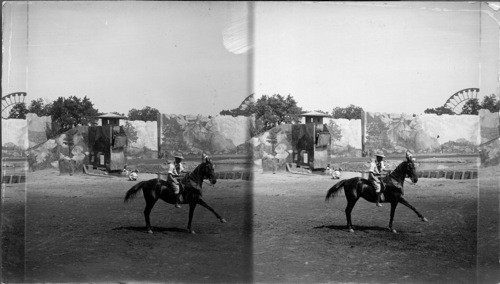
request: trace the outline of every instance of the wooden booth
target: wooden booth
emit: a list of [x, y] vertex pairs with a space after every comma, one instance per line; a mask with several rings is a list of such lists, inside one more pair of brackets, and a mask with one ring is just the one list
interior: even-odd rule
[[90, 164], [94, 166], [94, 168], [106, 168], [107, 172], [116, 171], [120, 171], [124, 169], [126, 162], [125, 150], [127, 146], [127, 137], [124, 128], [119, 125], [119, 119], [128, 119], [125, 117], [112, 114], [106, 114], [98, 117], [101, 121], [101, 126], [93, 126], [89, 127], [89, 133], [88, 137], [89, 141], [89, 158]]
[[330, 116], [317, 112], [311, 112], [303, 114], [305, 124], [292, 125], [292, 131], [293, 163], [301, 167], [308, 167], [312, 170], [317, 169], [323, 169], [327, 167], [329, 163], [331, 140], [331, 135], [326, 124], [323, 124], [323, 118]]

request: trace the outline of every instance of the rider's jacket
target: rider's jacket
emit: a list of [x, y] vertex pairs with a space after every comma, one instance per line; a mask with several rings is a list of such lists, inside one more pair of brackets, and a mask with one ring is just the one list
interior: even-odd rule
[[381, 174], [384, 169], [385, 169], [385, 165], [383, 160], [379, 162], [377, 161], [373, 161], [371, 162], [369, 172], [371, 172], [377, 174]]
[[184, 167], [183, 167], [182, 163], [177, 164], [171, 163], [169, 163], [167, 172], [168, 174], [177, 175], [177, 176], [182, 172], [184, 171]]
[[[369, 172], [373, 173], [376, 175], [378, 175], [382, 173], [385, 169], [385, 165], [383, 160], [379, 162], [375, 160], [370, 163], [370, 167]], [[368, 179], [372, 179], [371, 177]]]
[[174, 166], [178, 176], [180, 174], [183, 172], [184, 172], [184, 168], [182, 164], [183, 163], [175, 163], [174, 161]]

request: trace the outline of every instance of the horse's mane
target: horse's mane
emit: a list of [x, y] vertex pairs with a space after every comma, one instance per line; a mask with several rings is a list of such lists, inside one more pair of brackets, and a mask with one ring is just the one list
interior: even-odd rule
[[[182, 178], [181, 182], [185, 185], [189, 184], [188, 181], [191, 181], [189, 180], [196, 182], [198, 185], [198, 183], [203, 181], [203, 176], [200, 175], [202, 175], [200, 172], [203, 166], [205, 166], [206, 162], [202, 162], [204, 163], [199, 164], [193, 171], [189, 172]], [[200, 186], [201, 188], [201, 183]]]

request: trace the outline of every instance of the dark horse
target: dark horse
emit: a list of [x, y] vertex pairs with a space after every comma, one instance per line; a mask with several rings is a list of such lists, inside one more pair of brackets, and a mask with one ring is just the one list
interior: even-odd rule
[[[214, 172], [214, 168], [213, 164], [209, 158], [205, 157], [203, 162], [199, 165], [191, 172], [185, 175], [180, 182], [181, 186], [181, 204], [189, 204], [189, 220], [187, 228], [189, 232], [195, 234], [191, 227], [194, 210], [197, 204], [202, 206], [213, 212], [220, 222], [224, 223], [227, 221], [223, 218], [211, 207], [202, 199], [202, 184], [205, 179], [209, 179], [212, 185], [216, 183], [216, 178]], [[142, 189], [146, 204], [144, 214], [148, 233], [153, 233], [150, 223], [149, 215], [157, 200], [160, 199], [170, 204], [175, 204], [175, 194], [166, 181], [155, 179], [150, 179], [150, 180], [140, 182], [127, 191], [124, 201], [126, 202], [134, 197]]]
[[[398, 203], [401, 203], [414, 211], [422, 221], [427, 222], [427, 219], [403, 198], [404, 193], [403, 186], [405, 178], [409, 176], [414, 184], [418, 181], [414, 161], [411, 157], [409, 157], [397, 166], [396, 169], [382, 179], [385, 189], [381, 198], [383, 202], [387, 202], [391, 204], [391, 208], [389, 228], [392, 232], [397, 233], [393, 228], [393, 224], [394, 214]], [[335, 196], [343, 187], [348, 204], [345, 210], [347, 221], [347, 226], [350, 232], [354, 232], [351, 220], [351, 212], [357, 201], [361, 197], [370, 202], [375, 203], [376, 201], [376, 194], [375, 189], [371, 182], [365, 179], [359, 177], [355, 177], [350, 179], [340, 181], [329, 189], [326, 196], [327, 201], [332, 195]]]

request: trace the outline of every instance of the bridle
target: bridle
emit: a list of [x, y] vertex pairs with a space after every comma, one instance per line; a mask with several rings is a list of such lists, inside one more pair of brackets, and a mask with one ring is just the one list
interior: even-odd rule
[[[399, 181], [400, 179], [401, 178], [394, 175], [393, 175], [395, 171], [399, 169], [402, 165], [401, 163], [396, 169], [390, 172], [389, 177], [391, 177]], [[413, 172], [413, 169], [411, 169], [410, 162], [408, 161], [404, 161], [406, 168], [406, 172]], [[402, 178], [401, 182], [403, 182], [408, 178], [410, 182], [414, 183], [410, 176], [409, 178], [407, 173], [405, 173], [403, 178]]]

